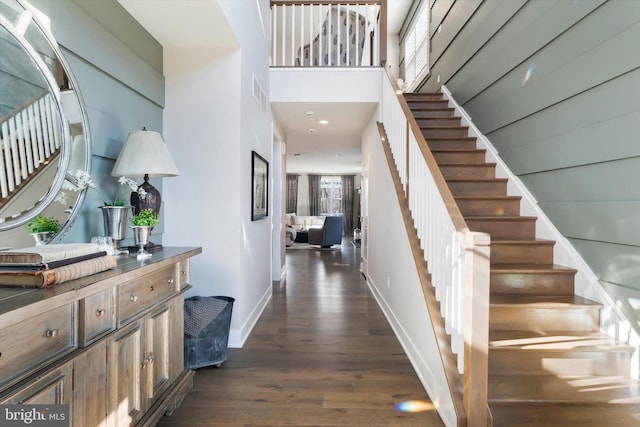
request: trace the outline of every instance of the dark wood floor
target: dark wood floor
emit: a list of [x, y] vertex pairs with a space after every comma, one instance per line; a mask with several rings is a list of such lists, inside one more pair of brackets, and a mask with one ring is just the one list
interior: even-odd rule
[[[183, 403], [171, 417], [164, 417], [157, 426], [397, 426], [426, 427], [443, 425], [412, 368], [407, 357], [367, 287], [358, 269], [360, 253], [349, 241], [345, 241], [340, 250], [287, 250], [287, 280], [274, 288], [273, 298], [242, 349], [229, 349], [228, 358], [220, 368], [201, 368], [196, 371], [194, 388]], [[405, 401], [404, 407], [420, 408], [415, 412], [395, 409]]]

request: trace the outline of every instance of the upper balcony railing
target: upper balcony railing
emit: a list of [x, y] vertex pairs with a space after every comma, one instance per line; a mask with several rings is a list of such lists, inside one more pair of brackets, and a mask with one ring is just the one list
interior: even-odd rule
[[278, 67], [358, 67], [379, 66], [386, 61], [386, 37], [381, 37], [386, 31], [386, 0], [369, 0], [353, 2], [335, 0], [313, 1], [280, 0], [271, 2], [272, 46], [271, 65]]

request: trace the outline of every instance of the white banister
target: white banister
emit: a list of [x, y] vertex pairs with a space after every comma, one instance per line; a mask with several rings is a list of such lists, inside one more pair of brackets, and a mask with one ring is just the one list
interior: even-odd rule
[[[272, 47], [272, 66], [330, 66], [364, 66], [379, 65], [380, 31], [380, 16], [381, 0], [366, 0], [354, 3], [331, 0], [317, 1], [302, 1], [297, 2], [271, 1]], [[369, 42], [373, 38], [374, 51], [372, 53]], [[355, 37], [350, 36], [355, 33]]]
[[61, 145], [62, 135], [58, 124], [59, 116], [55, 101], [50, 94], [46, 94], [13, 115], [5, 119], [0, 126], [0, 198], [3, 199], [11, 196], [12, 192], [18, 188], [22, 182], [38, 171], [38, 167], [50, 157], [58, 152]]
[[[490, 238], [487, 234], [470, 231], [463, 218], [440, 170], [391, 73], [387, 70], [389, 78], [383, 80], [381, 120], [413, 223], [419, 240], [434, 292], [440, 308], [446, 334], [450, 336], [450, 349], [454, 355], [458, 372], [464, 375], [463, 401], [469, 425], [487, 425], [487, 362], [488, 338]], [[447, 354], [448, 349], [439, 348], [440, 354]], [[447, 346], [447, 342], [441, 342], [441, 346]]]

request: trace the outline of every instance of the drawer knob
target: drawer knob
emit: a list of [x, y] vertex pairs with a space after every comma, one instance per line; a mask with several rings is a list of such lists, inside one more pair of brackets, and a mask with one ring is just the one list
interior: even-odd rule
[[147, 365], [153, 362], [153, 355], [151, 354], [141, 363], [141, 367], [144, 369], [145, 369]]
[[181, 274], [182, 276], [186, 276], [186, 271], [185, 270], [181, 270]]
[[154, 291], [154, 286], [150, 286], [150, 290], [151, 292]]
[[99, 317], [103, 317], [105, 314], [105, 309], [98, 309], [96, 312], [96, 316]]
[[45, 336], [49, 338], [53, 338], [57, 336], [58, 334], [58, 330], [56, 329], [51, 329], [53, 330], [48, 330], [45, 332]]
[[173, 277], [170, 278], [166, 281], [170, 284], [174, 284], [175, 281]]
[[135, 302], [139, 301], [138, 300], [138, 296], [136, 295], [131, 295], [130, 297], [130, 301]]

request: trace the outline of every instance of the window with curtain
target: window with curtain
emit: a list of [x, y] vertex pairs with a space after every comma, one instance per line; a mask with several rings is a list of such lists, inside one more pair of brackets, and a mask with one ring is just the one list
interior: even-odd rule
[[298, 184], [298, 179], [299, 175], [287, 174], [286, 177], [287, 186], [286, 203], [286, 213], [297, 213]]
[[429, 46], [429, 12], [428, 1], [423, 0], [408, 31], [403, 43], [404, 51], [404, 79], [409, 90], [413, 90], [416, 86], [429, 72], [428, 60]]
[[320, 205], [320, 215], [340, 215], [343, 213], [342, 206], [342, 180], [340, 176], [322, 176], [320, 180], [320, 188], [321, 192]]

